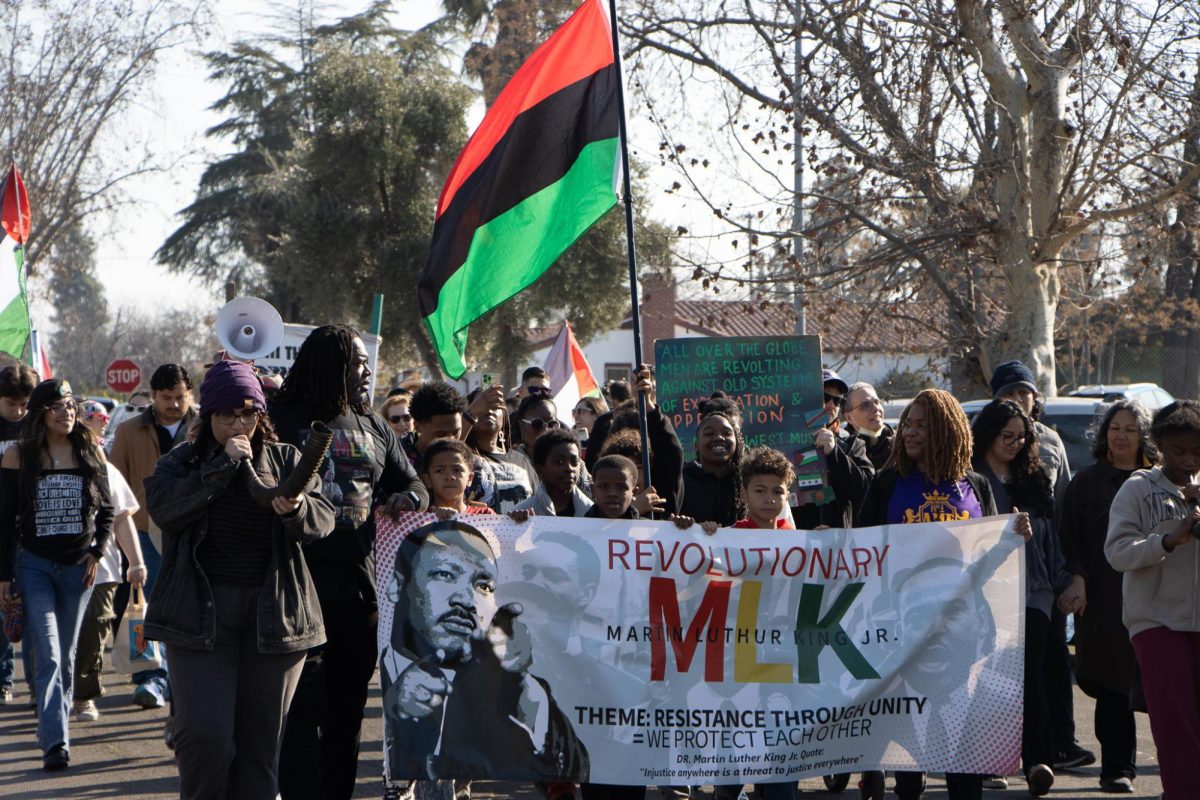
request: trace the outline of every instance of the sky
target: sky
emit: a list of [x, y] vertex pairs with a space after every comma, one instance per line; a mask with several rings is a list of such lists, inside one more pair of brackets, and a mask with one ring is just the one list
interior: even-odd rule
[[[128, 181], [123, 187], [136, 205], [117, 216], [91, 219], [93, 237], [97, 242], [97, 270], [111, 309], [130, 307], [161, 309], [191, 307], [213, 312], [224, 303], [224, 287], [207, 287], [186, 276], [170, 273], [154, 261], [154, 252], [181, 221], [178, 212], [192, 201], [206, 161], [229, 151], [232, 145], [206, 140], [203, 132], [222, 118], [207, 108], [222, 95], [224, 87], [208, 82], [200, 52], [224, 48], [233, 42], [272, 31], [272, 16], [287, 12], [304, 0], [213, 0], [213, 22], [204, 41], [168, 52], [158, 66], [153, 86], [143, 101], [127, 115], [127, 125], [150, 133], [150, 145], [162, 161], [174, 165], [166, 172]], [[706, 206], [691, 207], [689, 200], [677, 193], [663, 194], [675, 176], [657, 165], [660, 133], [646, 118], [645, 108], [631, 95], [629, 105], [631, 158], [651, 168], [651, 179], [644, 184], [654, 217], [673, 226], [682, 222], [700, 239], [725, 227]], [[440, 0], [393, 0], [398, 26], [416, 29], [442, 14]], [[328, 0], [318, 3], [318, 24], [362, 11], [370, 0]], [[30, 300], [35, 319], [50, 316], [36, 285], [32, 285]], [[482, 113], [481, 102], [467, 123], [473, 127]], [[702, 89], [689, 80], [690, 92]]]
[[[176, 162], [168, 172], [131, 180], [124, 186], [136, 207], [121, 214], [121, 223], [110, 219], [93, 219], [94, 233], [98, 241], [97, 270], [111, 308], [130, 306], [157, 308], [197, 307], [215, 310], [224, 302], [223, 287], [207, 288], [190, 278], [170, 273], [154, 261], [154, 251], [181, 222], [176, 213], [192, 201], [207, 158], [229, 148], [206, 140], [202, 133], [221, 118], [207, 108], [221, 96], [223, 87], [206, 81], [206, 71], [199, 53], [270, 31], [269, 14], [294, 4], [251, 0], [215, 0], [211, 33], [200, 45], [172, 50], [160, 64], [148, 99], [128, 116], [128, 125], [152, 132], [150, 144], [166, 163]], [[404, 27], [418, 27], [437, 17], [441, 9], [438, 0], [396, 0], [395, 6]], [[318, 23], [361, 11], [369, 0], [337, 0], [320, 4]]]

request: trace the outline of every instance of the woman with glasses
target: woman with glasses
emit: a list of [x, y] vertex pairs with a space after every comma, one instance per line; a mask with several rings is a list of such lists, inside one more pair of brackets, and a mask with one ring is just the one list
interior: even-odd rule
[[576, 404], [572, 411], [575, 432], [581, 443], [585, 448], [598, 418], [609, 410], [607, 405], [602, 398], [594, 397], [583, 397]]
[[182, 798], [268, 798], [277, 796], [279, 744], [286, 716], [308, 650], [326, 641], [320, 606], [300, 545], [320, 539], [334, 528], [333, 506], [320, 493], [320, 479], [314, 476], [293, 496], [275, 496], [269, 506], [258, 504], [246, 485], [241, 465], [246, 460], [265, 485], [278, 486], [296, 469], [301, 456], [294, 447], [278, 443], [266, 409], [261, 383], [251, 367], [241, 362], [219, 361], [208, 371], [200, 390], [200, 417], [195, 440], [178, 446], [160, 459], [147, 483], [147, 510], [163, 530], [163, 566], [145, 627], [146, 636], [169, 644], [175, 712], [174, 741]]
[[27, 645], [34, 654], [38, 738], [45, 770], [60, 770], [70, 765], [69, 712], [72, 707], [76, 643], [104, 547], [111, 534], [114, 515], [103, 456], [91, 431], [77, 423], [77, 406], [68, 382], [53, 379], [41, 382], [32, 392], [19, 443], [5, 451], [0, 466], [0, 599], [18, 593], [25, 601]]
[[1020, 406], [1009, 400], [993, 400], [980, 411], [972, 426], [974, 436], [973, 461], [974, 469], [988, 478], [999, 514], [1026, 511], [1032, 523], [1033, 535], [1026, 543], [1026, 604], [1025, 623], [1024, 722], [1022, 740], [1022, 761], [1030, 793], [1036, 796], [1045, 795], [1055, 779], [1052, 770], [1054, 747], [1047, 691], [1047, 658], [1053, 634], [1050, 623], [1051, 611], [1057, 596], [1071, 585], [1055, 523], [1055, 505], [1052, 484], [1039, 456], [1039, 449], [1033, 421]]
[[513, 448], [529, 456], [532, 452], [533, 444], [539, 436], [547, 430], [562, 427], [562, 423], [558, 420], [556, 404], [549, 397], [536, 393], [531, 393], [521, 401], [513, 415], [513, 439], [516, 444]]
[[385, 400], [380, 409], [380, 413], [398, 437], [404, 437], [413, 430], [413, 419], [409, 409], [411, 393], [408, 389], [395, 389]]

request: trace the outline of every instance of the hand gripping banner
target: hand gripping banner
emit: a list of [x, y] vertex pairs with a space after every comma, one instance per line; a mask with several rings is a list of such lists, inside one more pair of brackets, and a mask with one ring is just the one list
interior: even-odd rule
[[386, 772], [391, 779], [471, 778], [683, 785], [786, 781], [807, 776], [881, 768], [995, 774], [1014, 772], [1019, 758], [1022, 712], [1024, 582], [1023, 547], [1008, 517], [847, 530], [780, 531], [676, 529], [671, 523], [538, 517], [521, 524], [502, 516], [464, 515], [445, 522], [426, 514], [406, 514], [398, 521], [379, 514], [377, 546], [380, 669], [384, 696]]

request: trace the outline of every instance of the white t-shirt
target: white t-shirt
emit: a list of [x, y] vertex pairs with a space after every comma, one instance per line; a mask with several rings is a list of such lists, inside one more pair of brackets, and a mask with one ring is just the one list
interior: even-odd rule
[[183, 421], [182, 420], [170, 425], [160, 425], [168, 431], [171, 437], [175, 437]]
[[[139, 510], [139, 505], [131, 488], [121, 473], [112, 463], [106, 463], [110, 492], [114, 510], [114, 527], [123, 514], [131, 514]], [[111, 583], [122, 583], [125, 579], [121, 569], [121, 557], [114, 532], [107, 540], [102, 558], [98, 566], [96, 584]]]

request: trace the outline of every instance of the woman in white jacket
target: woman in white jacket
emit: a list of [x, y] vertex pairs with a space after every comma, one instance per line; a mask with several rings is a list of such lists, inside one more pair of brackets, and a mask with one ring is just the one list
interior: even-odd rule
[[1180, 400], [1161, 409], [1155, 416], [1150, 431], [1161, 453], [1162, 466], [1136, 472], [1123, 484], [1112, 504], [1105, 553], [1112, 567], [1123, 573], [1123, 618], [1138, 660], [1166, 796], [1175, 798], [1194, 796], [1196, 763], [1200, 763], [1200, 545], [1196, 540], [1195, 526], [1200, 522], [1200, 401]]

